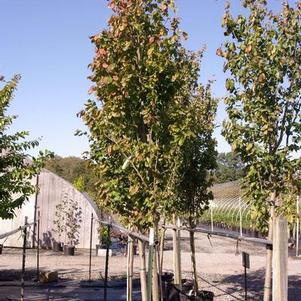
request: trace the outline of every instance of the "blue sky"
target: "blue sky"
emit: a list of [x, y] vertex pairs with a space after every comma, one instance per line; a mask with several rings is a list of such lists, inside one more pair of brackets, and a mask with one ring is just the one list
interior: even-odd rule
[[[106, 0], [0, 0], [0, 22], [1, 36], [0, 59], [0, 73], [8, 79], [15, 74], [22, 74], [22, 79], [8, 113], [19, 115], [12, 128], [14, 130], [29, 130], [31, 138], [43, 137], [39, 149], [49, 149], [62, 156], [74, 155], [80, 156], [82, 152], [88, 149], [88, 144], [85, 138], [75, 137], [74, 133], [76, 129], [83, 128], [82, 122], [75, 114], [81, 109], [88, 98], [88, 91], [90, 84], [87, 78], [90, 72], [87, 66], [93, 60], [93, 47], [88, 37], [99, 32], [106, 26], [106, 22], [110, 14]], [[221, 97], [225, 94], [224, 84], [225, 76], [222, 72], [223, 61], [215, 55], [216, 50], [224, 40], [223, 32], [220, 26], [226, 0], [176, 0], [179, 14], [182, 20], [182, 29], [189, 33], [187, 47], [194, 50], [207, 44], [207, 50], [203, 59], [200, 81], [205, 82], [209, 79], [215, 79], [213, 90], [214, 96]], [[221, 136], [218, 127], [215, 133], [218, 143], [219, 152], [229, 151], [230, 148]], [[218, 108], [217, 125], [226, 117], [222, 103]], [[239, 8], [240, 0], [232, 0], [232, 6], [236, 12]], [[275, 8], [280, 6], [281, 0], [270, 0], [271, 5]]]

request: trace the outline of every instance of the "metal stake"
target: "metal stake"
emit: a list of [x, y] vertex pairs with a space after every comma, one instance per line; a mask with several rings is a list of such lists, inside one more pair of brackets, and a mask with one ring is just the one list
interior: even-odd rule
[[38, 211], [38, 215], [37, 228], [37, 281], [38, 283], [40, 279], [39, 274], [39, 261], [40, 257], [39, 259], [40, 253], [40, 211]]
[[110, 223], [107, 227], [108, 232], [107, 237], [107, 241], [106, 256], [105, 267], [105, 271], [104, 288], [104, 301], [107, 301], [107, 288], [108, 272], [109, 255], [110, 239], [110, 227], [111, 229]]
[[299, 256], [299, 237], [300, 223], [300, 219], [299, 215], [300, 213], [299, 200], [299, 196], [297, 196], [296, 207], [297, 218], [296, 223], [296, 256]]
[[91, 220], [90, 235], [90, 243], [89, 258], [89, 281], [91, 281], [91, 269], [92, 253], [92, 242], [93, 226], [93, 213], [91, 213]]
[[23, 246], [22, 263], [21, 281], [21, 296], [20, 300], [23, 301], [24, 301], [24, 284], [25, 266], [26, 252], [27, 228], [27, 222], [28, 218], [26, 217], [25, 216], [25, 221], [23, 233], [24, 237], [23, 238]]
[[247, 301], [247, 268], [245, 265], [244, 270], [244, 276], [245, 290], [245, 301]]

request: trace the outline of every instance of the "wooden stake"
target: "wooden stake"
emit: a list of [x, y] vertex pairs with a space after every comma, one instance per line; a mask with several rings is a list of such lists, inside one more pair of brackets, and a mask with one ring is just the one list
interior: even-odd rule
[[273, 301], [288, 301], [288, 274], [287, 270], [288, 260], [288, 225], [287, 221], [285, 217], [276, 215], [274, 220], [273, 247], [274, 245], [273, 252]]

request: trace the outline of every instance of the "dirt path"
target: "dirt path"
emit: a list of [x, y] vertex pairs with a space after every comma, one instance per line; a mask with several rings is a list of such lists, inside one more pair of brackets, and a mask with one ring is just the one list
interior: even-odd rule
[[[201, 288], [214, 291], [217, 301], [238, 300], [243, 300], [243, 285], [244, 281], [241, 260], [241, 252], [245, 251], [249, 253], [251, 266], [248, 272], [248, 283], [250, 300], [261, 300], [265, 261], [265, 248], [262, 246], [255, 246], [254, 244], [241, 242], [237, 245], [236, 240], [225, 238], [213, 237], [209, 240], [205, 234], [197, 234], [196, 239], [196, 243], [197, 253], [196, 257], [198, 269], [200, 276], [200, 282]], [[50, 250], [42, 250], [40, 260], [41, 270], [58, 270], [60, 278], [80, 280], [88, 280], [88, 250], [77, 250], [76, 256], [70, 257], [55, 253]], [[0, 257], [0, 280], [17, 278], [20, 272], [21, 262], [21, 250], [17, 249], [5, 249]], [[301, 300], [301, 260], [290, 256], [289, 261], [289, 300], [294, 301]], [[190, 261], [189, 242], [187, 234], [183, 233], [181, 242], [182, 258], [182, 270], [183, 278], [191, 278], [192, 274], [192, 269]], [[110, 258], [109, 271], [110, 278], [118, 278], [126, 276], [126, 257], [121, 254]], [[172, 271], [173, 267], [173, 263], [171, 233], [167, 233], [164, 255], [164, 271]], [[104, 274], [104, 257], [96, 257], [93, 252], [92, 265], [92, 275], [93, 279], [101, 279]], [[35, 250], [27, 250], [26, 266], [27, 270], [27, 279], [35, 276], [36, 259]], [[134, 262], [134, 271], [137, 276], [139, 272], [139, 259], [136, 255]], [[0, 296], [3, 289], [0, 286]]]

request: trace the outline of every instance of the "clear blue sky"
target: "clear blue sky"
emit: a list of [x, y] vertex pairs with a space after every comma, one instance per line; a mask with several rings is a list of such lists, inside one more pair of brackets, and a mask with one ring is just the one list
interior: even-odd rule
[[[90, 84], [87, 78], [89, 74], [88, 64], [93, 60], [93, 47], [88, 37], [101, 31], [105, 26], [110, 13], [105, 0], [0, 0], [0, 30], [1, 34], [0, 61], [0, 73], [8, 79], [15, 74], [21, 74], [22, 78], [9, 112], [19, 116], [12, 129], [30, 131], [32, 138], [42, 137], [40, 149], [46, 148], [62, 156], [74, 155], [80, 156], [82, 152], [88, 149], [88, 144], [85, 138], [75, 137], [74, 133], [77, 128], [83, 128], [82, 122], [75, 114], [81, 109], [88, 98], [88, 91]], [[213, 90], [215, 96], [221, 97], [225, 94], [224, 83], [225, 77], [222, 71], [223, 61], [215, 55], [216, 50], [224, 40], [223, 32], [220, 26], [226, 0], [176, 0], [179, 15], [182, 19], [182, 29], [189, 33], [188, 49], [197, 49], [206, 44], [207, 50], [202, 64], [201, 81], [205, 82], [213, 77], [216, 81]], [[231, 150], [219, 133], [218, 128], [215, 133], [218, 141], [218, 148], [219, 152]], [[225, 117], [224, 107], [220, 105], [217, 118], [218, 125]], [[280, 6], [281, 0], [270, 0], [271, 5], [275, 8]], [[232, 0], [234, 10], [240, 9], [239, 0]]]

